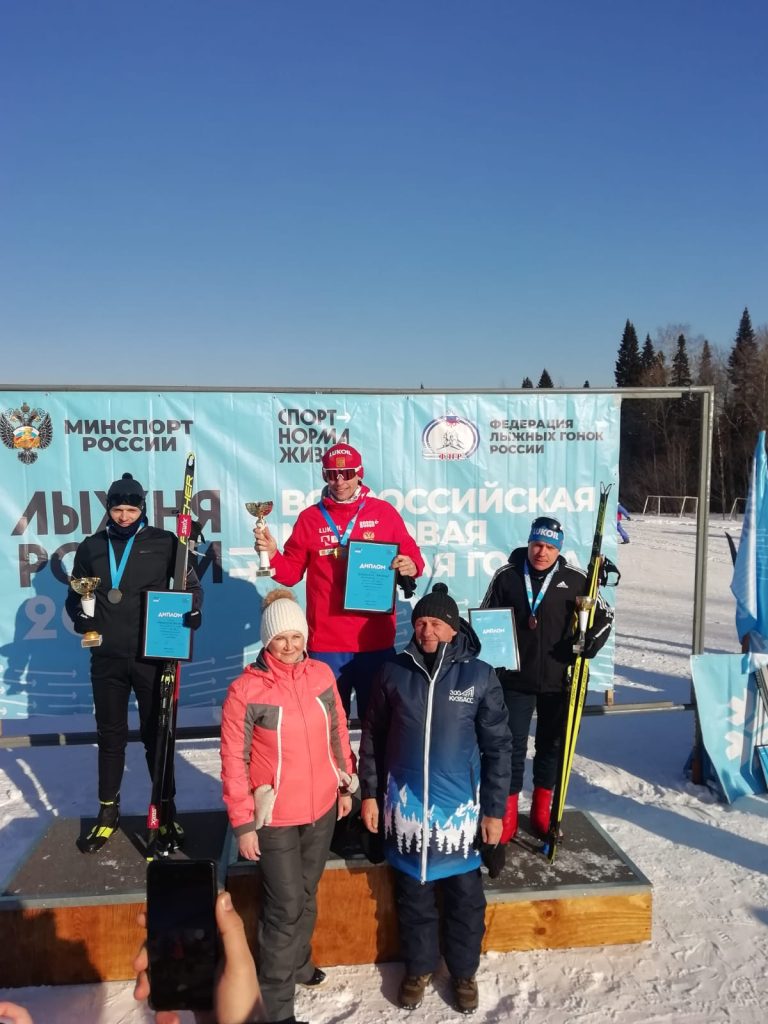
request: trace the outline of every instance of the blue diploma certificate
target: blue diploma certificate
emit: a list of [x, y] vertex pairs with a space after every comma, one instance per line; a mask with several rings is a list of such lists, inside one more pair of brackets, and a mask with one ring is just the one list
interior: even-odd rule
[[398, 553], [398, 545], [394, 543], [386, 543], [352, 540], [348, 544], [347, 570], [344, 603], [345, 610], [370, 612], [390, 613], [394, 610], [396, 573], [390, 566]]
[[481, 659], [494, 667], [503, 667], [513, 671], [520, 671], [519, 655], [513, 611], [509, 608], [484, 609], [469, 609], [470, 623], [481, 641]]
[[191, 653], [191, 630], [189, 626], [184, 625], [184, 615], [192, 610], [193, 595], [189, 592], [177, 591], [148, 591], [146, 595], [144, 642], [144, 657], [165, 660], [189, 660]]

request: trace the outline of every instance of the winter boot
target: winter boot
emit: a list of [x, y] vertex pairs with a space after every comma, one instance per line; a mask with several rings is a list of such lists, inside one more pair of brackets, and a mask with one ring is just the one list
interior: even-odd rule
[[87, 834], [79, 839], [77, 845], [82, 853], [94, 853], [99, 851], [114, 834], [118, 830], [119, 820], [119, 796], [112, 801], [100, 801], [100, 807], [96, 822]]
[[500, 841], [501, 844], [506, 844], [514, 837], [517, 831], [518, 823], [518, 808], [519, 794], [510, 794], [507, 799], [505, 812], [502, 821], [502, 831]]
[[531, 806], [530, 817], [531, 828], [534, 833], [542, 838], [546, 838], [549, 831], [553, 793], [553, 789], [546, 789], [538, 787], [534, 787]]
[[421, 1005], [427, 985], [431, 979], [431, 973], [418, 976], [406, 975], [403, 979], [400, 986], [398, 994], [398, 1002], [400, 1007], [407, 1010], [413, 1010], [417, 1008]]
[[158, 854], [161, 856], [166, 856], [179, 850], [183, 844], [185, 837], [185, 833], [182, 826], [176, 818], [175, 804], [172, 802], [168, 809], [168, 816], [169, 820], [167, 824], [160, 825], [158, 830], [157, 845]]
[[473, 1013], [478, 1009], [479, 1001], [479, 996], [477, 983], [474, 976], [469, 978], [453, 978], [453, 984], [456, 1006], [460, 1013], [467, 1015]]

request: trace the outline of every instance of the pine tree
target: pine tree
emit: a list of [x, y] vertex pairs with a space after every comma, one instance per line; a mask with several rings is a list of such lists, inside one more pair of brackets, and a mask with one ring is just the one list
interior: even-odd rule
[[540, 389], [552, 388], [554, 386], [551, 377], [548, 372], [546, 368], [544, 368], [540, 377], [537, 387]]
[[672, 370], [670, 378], [670, 385], [676, 387], [690, 387], [692, 383], [692, 379], [687, 351], [685, 335], [679, 334], [677, 341], [677, 348], [672, 361]]
[[642, 371], [644, 375], [643, 383], [647, 383], [645, 377], [650, 371], [654, 369], [656, 362], [656, 353], [649, 333], [646, 337], [640, 357]]
[[762, 399], [762, 368], [759, 350], [748, 310], [744, 308], [736, 337], [728, 359], [727, 373], [729, 388], [723, 411], [724, 423], [724, 445], [728, 454], [727, 465], [729, 476], [730, 491], [724, 495], [724, 508], [735, 497], [743, 497], [747, 490], [752, 451], [765, 412]]
[[715, 370], [711, 349], [708, 341], [705, 339], [703, 343], [699, 358], [696, 376], [696, 383], [700, 385], [714, 385], [716, 377]]
[[530, 378], [526, 376], [522, 382], [521, 387], [525, 389], [533, 389], [533, 383]]
[[633, 324], [627, 320], [618, 352], [615, 368], [615, 379], [617, 387], [636, 387], [641, 383], [642, 367], [638, 341], [636, 331]]

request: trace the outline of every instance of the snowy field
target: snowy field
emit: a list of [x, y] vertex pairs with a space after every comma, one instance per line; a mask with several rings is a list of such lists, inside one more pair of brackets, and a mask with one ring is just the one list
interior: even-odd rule
[[[473, 1020], [525, 1024], [720, 1024], [762, 1024], [768, 1017], [768, 800], [752, 797], [729, 807], [686, 780], [682, 770], [694, 737], [692, 713], [680, 711], [585, 717], [568, 802], [591, 813], [653, 884], [653, 939], [647, 944], [529, 953], [494, 954], [483, 957], [478, 977], [482, 1003]], [[622, 582], [617, 592], [616, 702], [689, 700], [695, 527], [691, 520], [647, 518], [628, 523], [632, 543], [618, 548]], [[91, 747], [0, 751], [0, 879], [6, 878], [45, 817], [56, 814], [71, 817], [93, 813], [95, 754]], [[394, 1006], [401, 966], [333, 968], [322, 991], [298, 994], [297, 1016], [314, 1024], [370, 1024], [408, 1019], [413, 1024], [441, 1024], [461, 1019], [446, 1003], [447, 979], [439, 976], [421, 1008], [410, 1015]], [[147, 1009], [134, 1003], [129, 982], [90, 986], [0, 990], [0, 996], [26, 1004], [37, 1024], [136, 1024], [153, 1020]], [[706, 651], [735, 652], [734, 603], [729, 591], [731, 568], [724, 527], [738, 534], [738, 527], [713, 518], [710, 530], [706, 619]], [[218, 754], [213, 741], [185, 743], [179, 753], [179, 806], [194, 809], [219, 805]], [[126, 813], [144, 813], [147, 797], [145, 768], [139, 746], [131, 745], [122, 802]], [[47, 725], [45, 730], [73, 728], [71, 720]]]

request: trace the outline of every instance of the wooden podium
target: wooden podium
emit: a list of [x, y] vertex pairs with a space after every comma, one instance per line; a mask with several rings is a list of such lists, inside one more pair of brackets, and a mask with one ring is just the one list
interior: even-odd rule
[[[144, 905], [146, 863], [142, 852], [143, 818], [123, 818], [120, 831], [99, 854], [82, 855], [74, 842], [89, 821], [54, 819], [6, 883], [0, 896], [0, 977], [5, 987], [125, 980], [133, 977], [132, 962], [144, 936], [135, 918]], [[643, 942], [651, 938], [652, 892], [648, 881], [587, 813], [567, 810], [563, 825], [565, 836], [553, 866], [542, 856], [514, 842], [507, 847], [507, 864], [499, 879], [484, 879], [488, 903], [483, 951], [508, 951]], [[380, 962], [399, 959], [397, 929], [391, 872], [387, 865], [372, 865], [365, 859], [330, 859], [318, 890], [318, 921], [313, 942], [315, 962], [321, 966]], [[186, 839], [183, 857], [211, 857], [220, 863], [220, 876], [243, 917], [255, 953], [260, 892], [259, 865], [233, 861], [234, 844], [222, 810], [183, 814]]]

